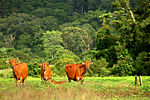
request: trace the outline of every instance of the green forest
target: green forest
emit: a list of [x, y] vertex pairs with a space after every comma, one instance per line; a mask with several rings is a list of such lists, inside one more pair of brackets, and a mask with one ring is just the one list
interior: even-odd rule
[[52, 70], [52, 76], [65, 76], [66, 74], [64, 69], [66, 64], [71, 63], [82, 63], [84, 59], [88, 61], [91, 59], [93, 63], [90, 67], [85, 76], [93, 76], [97, 77], [110, 76], [119, 76], [142, 75], [146, 76], [150, 75], [150, 31], [150, 0], [0, 0], [0, 70], [10, 68], [10, 64], [6, 64], [6, 60], [11, 58], [15, 58], [20, 60], [20, 62], [24, 62], [28, 63], [29, 71], [29, 75], [38, 77], [41, 69], [39, 65], [40, 63], [45, 62], [49, 63]]

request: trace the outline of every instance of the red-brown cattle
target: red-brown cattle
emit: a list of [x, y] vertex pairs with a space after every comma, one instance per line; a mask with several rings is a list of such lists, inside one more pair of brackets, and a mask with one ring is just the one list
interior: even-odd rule
[[55, 85], [58, 84], [63, 84], [67, 82], [65, 81], [55, 81], [55, 80], [51, 78], [49, 81], [50, 82]]
[[41, 77], [41, 79], [45, 81], [47, 81], [51, 79], [51, 68], [49, 67], [49, 63], [48, 65], [45, 61], [44, 63], [40, 64], [41, 68], [41, 73], [40, 71]]
[[18, 86], [18, 80], [20, 80], [20, 84], [23, 84], [25, 87], [25, 82], [28, 75], [28, 64], [26, 63], [17, 63], [18, 61], [19, 60], [11, 59], [8, 61], [6, 61], [6, 63], [10, 63], [11, 65], [12, 70], [13, 68], [13, 74], [16, 82], [16, 86]]
[[94, 64], [89, 62], [91, 61], [84, 61], [84, 63], [80, 64], [82, 63], [77, 64], [73, 64], [71, 63], [66, 65], [65, 67], [65, 71], [68, 77], [68, 81], [71, 82], [71, 80], [73, 80], [77, 82], [81, 80], [81, 84], [83, 84], [84, 78], [85, 75], [87, 71], [90, 67], [90, 64]]

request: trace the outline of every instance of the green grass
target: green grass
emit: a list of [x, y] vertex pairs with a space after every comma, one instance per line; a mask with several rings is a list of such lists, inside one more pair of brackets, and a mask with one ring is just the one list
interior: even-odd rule
[[[25, 88], [21, 87], [20, 86], [16, 87], [15, 82], [13, 78], [0, 78], [0, 100], [104, 100], [102, 99], [111, 100], [137, 100], [150, 100], [150, 76], [142, 76], [143, 86], [139, 86], [139, 83], [136, 87], [134, 84], [134, 76], [129, 76], [125, 77], [85, 77], [84, 85], [80, 85], [80, 81], [79, 83], [77, 83], [73, 81], [71, 83], [67, 83], [59, 85], [54, 85], [48, 82], [42, 82], [40, 78], [28, 77], [26, 82], [26, 86]], [[58, 78], [53, 78], [57, 81], [66, 80], [67, 82], [67, 77], [56, 77]]]

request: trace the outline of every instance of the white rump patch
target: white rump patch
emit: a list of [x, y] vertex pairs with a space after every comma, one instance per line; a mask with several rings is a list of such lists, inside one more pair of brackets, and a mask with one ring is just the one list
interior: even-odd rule
[[79, 81], [79, 79], [81, 78], [77, 77], [77, 81]]

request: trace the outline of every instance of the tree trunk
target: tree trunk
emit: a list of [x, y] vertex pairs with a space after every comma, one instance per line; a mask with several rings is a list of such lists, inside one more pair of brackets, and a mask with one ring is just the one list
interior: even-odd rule
[[4, 40], [6, 47], [12, 47], [12, 43], [15, 38], [15, 36], [13, 36], [12, 34], [6, 37], [4, 35]]
[[135, 22], [135, 18], [133, 13], [131, 9], [127, 3], [126, 4], [127, 8], [129, 13], [130, 13], [131, 19], [132, 17], [133, 22]]

